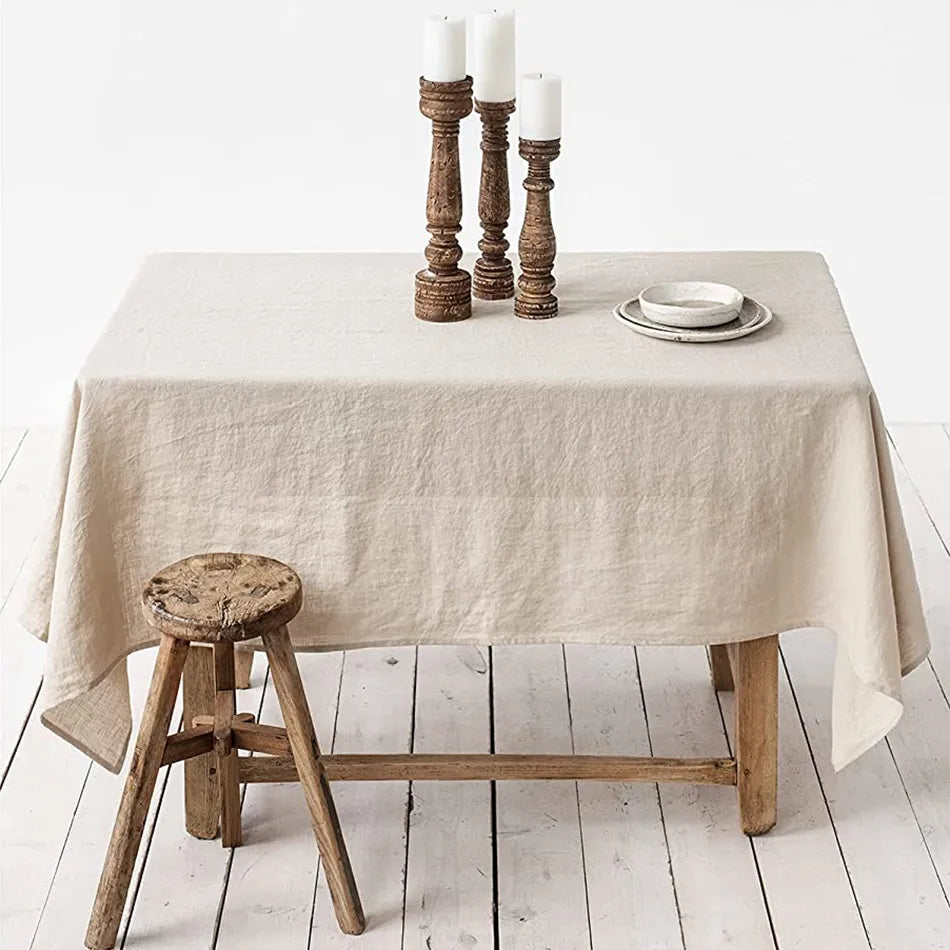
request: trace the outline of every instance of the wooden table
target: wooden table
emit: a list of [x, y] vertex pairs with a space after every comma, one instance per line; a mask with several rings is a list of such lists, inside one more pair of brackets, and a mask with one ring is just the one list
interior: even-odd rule
[[[130, 719], [124, 657], [155, 641], [136, 616], [140, 584], [163, 565], [199, 551], [230, 550], [268, 555], [295, 567], [304, 582], [304, 607], [291, 632], [296, 650], [351, 650], [369, 646], [551, 643], [710, 646], [716, 687], [737, 689], [736, 756], [693, 760], [520, 756], [326, 756], [322, 762], [331, 780], [544, 778], [698, 782], [737, 786], [743, 830], [760, 834], [775, 823], [777, 633], [824, 626], [838, 634], [832, 761], [841, 768], [886, 734], [900, 716], [900, 677], [925, 657], [929, 646], [877, 404], [826, 265], [814, 253], [763, 253], [563, 255], [557, 262], [562, 311], [553, 321], [517, 321], [507, 301], [477, 302], [472, 319], [448, 326], [413, 319], [410, 279], [419, 261], [411, 255], [160, 255], [148, 261], [79, 376], [60, 476], [60, 497], [37, 553], [26, 625], [50, 644], [40, 708], [45, 723], [113, 770], [120, 768]], [[610, 309], [651, 282], [692, 277], [722, 280], [773, 308], [776, 318], [763, 331], [729, 343], [697, 347], [647, 339], [618, 325]], [[188, 827], [199, 837], [215, 834], [213, 779], [206, 762], [187, 766]], [[209, 658], [196, 646], [185, 671], [185, 720], [209, 714]], [[293, 768], [280, 753], [273, 761], [241, 763], [247, 781], [290, 780]], [[78, 584], [97, 596], [70, 599]]]
[[[682, 758], [587, 755], [442, 754], [324, 754], [319, 758], [330, 781], [373, 781], [572, 780], [622, 782], [676, 782], [737, 786], [741, 830], [748, 835], [763, 835], [775, 825], [777, 793], [777, 737], [778, 636], [772, 636], [741, 643], [708, 647], [713, 688], [736, 692], [734, 757]], [[185, 761], [186, 828], [196, 838], [214, 838], [218, 833], [220, 801], [214, 757], [211, 753]], [[214, 714], [213, 656], [209, 647], [191, 646], [183, 677], [184, 721]], [[275, 735], [265, 749], [259, 743], [236, 747], [269, 754], [262, 757], [241, 757], [239, 771], [241, 783], [297, 781], [297, 777], [288, 739]], [[251, 653], [245, 653], [245, 671], [249, 672]]]

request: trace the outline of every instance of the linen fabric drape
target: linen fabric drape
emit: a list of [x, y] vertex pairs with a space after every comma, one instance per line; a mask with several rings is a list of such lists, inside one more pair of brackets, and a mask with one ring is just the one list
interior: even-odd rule
[[[833, 629], [839, 642], [833, 693], [833, 762], [840, 769], [885, 735], [902, 713], [900, 678], [926, 656], [929, 645], [878, 406], [825, 262], [813, 253], [561, 254], [557, 263], [561, 316], [539, 323], [514, 319], [510, 302], [475, 302], [473, 319], [454, 325], [425, 324], [411, 317], [412, 274], [419, 262], [413, 255], [163, 254], [148, 259], [76, 382], [48, 524], [32, 553], [25, 583], [24, 623], [50, 645], [40, 703], [44, 723], [113, 771], [121, 766], [131, 723], [125, 656], [156, 641], [139, 613], [140, 588], [153, 571], [188, 554], [226, 549], [268, 555], [294, 565], [304, 581], [305, 607], [290, 631], [298, 649], [326, 650], [400, 644], [577, 642], [684, 645], [729, 642], [815, 625]], [[729, 282], [773, 309], [776, 319], [763, 331], [729, 343], [695, 346], [642, 338], [612, 320], [612, 306], [655, 281], [692, 278]]]

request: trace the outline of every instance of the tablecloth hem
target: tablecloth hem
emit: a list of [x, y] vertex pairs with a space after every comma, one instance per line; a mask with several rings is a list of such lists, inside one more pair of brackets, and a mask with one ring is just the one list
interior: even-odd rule
[[902, 665], [901, 672], [901, 677], [903, 678], [912, 672], [928, 658], [930, 654], [930, 647], [928, 643], [927, 649], [913, 659]]
[[[657, 635], [637, 639], [634, 643], [628, 638], [610, 636], [592, 640], [589, 634], [583, 639], [574, 639], [560, 635], [543, 638], [534, 635], [527, 642], [523, 636], [458, 636], [450, 641], [420, 641], [418, 637], [381, 637], [354, 643], [332, 642], [319, 644], [293, 645], [296, 653], [322, 653], [360, 649], [413, 646], [483, 646], [548, 645], [564, 643], [621, 646], [706, 646], [743, 642], [804, 629], [824, 629], [830, 631], [841, 642], [831, 625], [818, 619], [778, 625], [772, 632], [753, 631], [747, 634], [723, 636], [717, 635], [707, 640], [675, 640]], [[108, 664], [106, 668], [89, 682], [70, 689], [52, 703], [41, 709], [40, 718], [44, 726], [74, 746], [110, 772], [120, 774], [127, 751], [131, 732], [131, 720], [122, 750], [115, 758], [97, 751], [57, 724], [52, 717], [57, 709], [79, 699], [93, 690], [107, 678], [119, 664], [138, 651], [158, 646], [159, 637], [135, 645]], [[881, 683], [867, 681], [857, 677], [863, 684], [898, 707], [885, 725], [848, 746], [845, 751], [832, 755], [832, 765], [837, 773], [882, 739], [897, 724], [903, 712], [903, 701]], [[907, 664], [901, 675], [910, 672], [929, 656], [929, 648]], [[263, 651], [261, 640], [243, 642], [242, 648]], [[23, 626], [41, 641], [45, 638], [23, 618]], [[856, 674], [855, 665], [848, 653], [848, 660]]]
[[[58, 727], [55, 722], [48, 718], [46, 711], [40, 713], [40, 721], [48, 729], [60, 738], [72, 745], [95, 762], [113, 774], [121, 774], [131, 734], [131, 728], [127, 734], [125, 743], [120, 756], [114, 761], [109, 760], [97, 754], [95, 750], [64, 730]], [[58, 704], [50, 708], [50, 712], [62, 704]]]
[[840, 772], [883, 739], [897, 724], [902, 717], [904, 710], [904, 705], [902, 701], [889, 696], [885, 693], [879, 694], [897, 705], [892, 715], [886, 720], [886, 724], [875, 730], [869, 735], [847, 746], [844, 751], [832, 751], [831, 760], [835, 773]]

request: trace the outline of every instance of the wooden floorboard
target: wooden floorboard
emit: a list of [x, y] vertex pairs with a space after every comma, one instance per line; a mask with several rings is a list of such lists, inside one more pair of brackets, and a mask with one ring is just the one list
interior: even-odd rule
[[[783, 655], [813, 751], [816, 765], [872, 944], [874, 948], [945, 946], [950, 929], [950, 910], [922, 834], [887, 743], [879, 743], [842, 771], [835, 773], [830, 764], [830, 679], [835, 647], [833, 638], [824, 631], [797, 631], [783, 639]], [[911, 675], [928, 674], [924, 668]]]
[[45, 650], [43, 644], [26, 631], [18, 621], [12, 610], [3, 610], [0, 614], [0, 639], [2, 654], [0, 661], [0, 789], [5, 785], [9, 769], [34, 706], [40, 688]]
[[[41, 917], [90, 769], [90, 760], [44, 727], [36, 716], [32, 716], [25, 729], [18, 754], [14, 759], [0, 795], [0, 947], [28, 948]], [[99, 875], [97, 861], [88, 870], [89, 875]], [[98, 854], [102, 858], [106, 841], [100, 841]], [[75, 935], [77, 943], [85, 932], [84, 928]]]
[[[33, 950], [52, 950], [77, 944], [87, 924], [101, 868], [125, 779], [124, 773], [117, 776], [97, 766], [93, 766], [83, 787], [48, 893], [32, 945]], [[155, 658], [155, 651], [139, 651], [128, 659], [134, 735], [143, 708]], [[168, 770], [163, 770], [146, 825], [148, 830], [154, 821]], [[133, 880], [137, 879], [143, 866], [146, 850], [144, 845], [139, 854]]]
[[4, 426], [0, 435], [0, 482], [5, 478], [11, 464], [27, 432], [27, 428], [19, 427], [8, 427]]
[[[244, 843], [235, 850], [229, 874], [216, 945], [223, 950], [256, 950], [268, 946], [305, 949], [308, 945], [318, 866], [318, 854], [302, 790], [295, 784], [248, 786], [242, 812]], [[343, 659], [343, 653], [299, 654], [301, 676], [310, 703], [319, 742], [329, 750], [332, 746]], [[262, 723], [281, 725], [283, 721], [277, 696], [271, 684], [267, 690], [260, 717]]]
[[[942, 686], [945, 697], [950, 697], [950, 537], [942, 537], [930, 512], [933, 502], [933, 480], [929, 479], [930, 489], [925, 495], [923, 487], [929, 480], [915, 477], [915, 471], [910, 468], [911, 461], [896, 450], [892, 454], [894, 470], [903, 513], [913, 556], [931, 641], [930, 662]], [[950, 470], [946, 476], [944, 492], [950, 495]]]
[[891, 433], [892, 441], [946, 546], [950, 549], [950, 441], [940, 427], [929, 425], [892, 426]]
[[49, 510], [53, 473], [60, 449], [59, 433], [52, 429], [38, 428], [27, 432], [0, 486], [0, 507], [2, 511], [3, 536], [0, 545], [0, 595], [5, 606], [34, 539]]
[[[312, 946], [321, 948], [349, 947], [364, 950], [392, 950], [401, 946], [403, 930], [404, 875], [406, 866], [409, 789], [408, 782], [384, 782], [376, 783], [336, 783], [333, 791], [367, 921], [367, 931], [358, 938], [344, 936], [337, 926], [324, 876], [319, 875], [313, 919]], [[347, 652], [344, 663], [334, 749], [338, 753], [411, 752], [416, 649], [409, 646], [390, 649], [370, 649]]]
[[[768, 910], [749, 840], [741, 834], [734, 787], [684, 786], [660, 785], [660, 794], [687, 950], [729, 946], [764, 948], [773, 946]], [[654, 754], [663, 756], [728, 755], [728, 746], [704, 651], [678, 647], [638, 648], [648, 725]]]
[[[210, 947], [215, 933], [231, 852], [221, 846], [220, 839], [204, 840], [191, 837], [184, 831], [184, 763], [171, 765], [160, 809], [141, 848], [147, 851], [147, 861], [133, 880], [134, 889], [122, 931], [127, 947], [156, 943], [164, 950], [181, 950]], [[263, 685], [262, 678], [258, 677], [250, 690], [238, 691], [238, 711], [259, 714]]]
[[[551, 948], [779, 948], [789, 950], [913, 947], [950, 949], [950, 741], [950, 432], [939, 426], [893, 427], [896, 475], [934, 648], [931, 659], [904, 681], [905, 716], [887, 740], [837, 776], [830, 767], [829, 711], [833, 640], [821, 632], [797, 631], [782, 637], [785, 662], [780, 680], [780, 824], [753, 844], [740, 835], [733, 788], [574, 782], [498, 783], [494, 799], [497, 839], [492, 842], [492, 789], [489, 782], [432, 783], [406, 782], [333, 785], [370, 925], [364, 937], [343, 937], [336, 927], [298, 785], [249, 787], [244, 809], [246, 844], [233, 853], [183, 833], [181, 764], [162, 771], [168, 787], [153, 806], [124, 924], [127, 948], [259, 947], [439, 950], [443, 947]], [[701, 649], [568, 646], [370, 650], [299, 658], [320, 739], [338, 753], [419, 751], [538, 752], [640, 755], [726, 755], [733, 696], [713, 694]], [[80, 946], [122, 780], [94, 766], [30, 716], [44, 648], [15, 623], [9, 594], [45, 510], [44, 496], [57, 447], [55, 437], [43, 431], [4, 439], [2, 580], [3, 752], [11, 767], [0, 795], [0, 944], [7, 949]], [[129, 659], [136, 721], [155, 654], [148, 650]], [[254, 690], [238, 696], [241, 709], [255, 709], [261, 698], [266, 664], [257, 663]], [[263, 721], [280, 722], [274, 698], [268, 697]]]
[[[950, 552], [940, 537], [925, 505], [924, 494], [916, 485], [904, 459], [894, 452], [893, 462], [932, 645], [930, 658], [903, 682], [905, 709], [902, 719], [888, 740], [911, 807], [918, 822], [945, 895], [950, 892], [950, 757], [947, 753], [950, 733]], [[946, 474], [946, 492], [950, 494], [950, 472], [949, 468]], [[933, 434], [940, 440], [943, 430]], [[928, 484], [927, 478], [921, 478], [921, 484]]]
[[[578, 789], [593, 948], [608, 948], [630, 946], [666, 950], [684, 947], [657, 785], [652, 784], [579, 782]], [[636, 648], [625, 646], [603, 646], [567, 645], [565, 651], [574, 750], [578, 754], [650, 756], [651, 752], [639, 681]]]
[[910, 807], [916, 820], [946, 901], [950, 903], [950, 781], [950, 756], [946, 753], [950, 740], [950, 710], [930, 665], [924, 664], [904, 679], [902, 686], [905, 709], [901, 720], [887, 738], [887, 745], [891, 753]]
[[[507, 950], [539, 950], [555, 945], [561, 950], [589, 950], [591, 945], [576, 783], [570, 782], [509, 782], [496, 783], [496, 804], [498, 923], [500, 945]], [[554, 645], [494, 647], [493, 652], [493, 680], [495, 751], [501, 753], [535, 752], [550, 754], [571, 754], [572, 748], [568, 702], [562, 647]]]
[[0, 485], [0, 587], [2, 595], [0, 610], [0, 755], [0, 787], [3, 784], [39, 689], [45, 650], [43, 645], [23, 628], [16, 615], [18, 604], [10, 595], [15, 582], [20, 575], [40, 524], [50, 477], [50, 468], [57, 449], [55, 433], [43, 428], [22, 434]]
[[[430, 950], [441, 947], [491, 947], [493, 942], [493, 874], [491, 788], [488, 782], [450, 782], [418, 781], [412, 783], [412, 811], [410, 816], [403, 947], [407, 950]], [[473, 647], [428, 646], [419, 648], [415, 711], [414, 752], [486, 753], [490, 750], [488, 650]]]
[[34, 704], [42, 673], [43, 646], [22, 628], [15, 618], [10, 595], [38, 529], [57, 447], [55, 433], [40, 428], [25, 433], [10, 452], [0, 491], [2, 534], [0, 541], [0, 587], [3, 593], [0, 620], [0, 735], [2, 739], [2, 787], [0, 801], [0, 945], [28, 948], [40, 921], [90, 769], [90, 761], [41, 725]]
[[[783, 667], [779, 675], [779, 770], [780, 782], [777, 827], [771, 833], [751, 839], [778, 945], [783, 950], [805, 950], [825, 946], [848, 950], [860, 950], [869, 946], [868, 938], [813, 761], [805, 732]], [[734, 749], [734, 693], [722, 692], [719, 698], [730, 741]], [[795, 631], [785, 637], [795, 637]]]

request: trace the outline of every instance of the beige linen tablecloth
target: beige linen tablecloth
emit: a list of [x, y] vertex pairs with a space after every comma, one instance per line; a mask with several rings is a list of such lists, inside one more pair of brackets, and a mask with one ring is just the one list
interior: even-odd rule
[[[50, 642], [41, 705], [43, 722], [114, 771], [121, 765], [131, 723], [125, 656], [156, 639], [138, 612], [141, 583], [168, 562], [198, 551], [239, 550], [274, 556], [295, 565], [303, 578], [307, 602], [291, 633], [299, 648], [334, 649], [386, 644], [551, 642], [697, 644], [742, 640], [806, 626], [828, 626], [839, 637], [833, 701], [833, 765], [842, 767], [882, 737], [902, 714], [900, 678], [929, 651], [924, 620], [876, 401], [824, 260], [810, 253], [561, 255], [556, 264], [562, 315], [545, 323], [517, 320], [509, 302], [474, 303], [474, 319], [455, 325], [426, 324], [412, 318], [410, 297], [418, 255], [161, 255], [148, 259], [78, 379], [48, 527], [33, 552], [25, 619], [29, 629]], [[761, 333], [725, 344], [690, 346], [641, 337], [616, 323], [610, 309], [654, 281], [703, 277], [733, 284], [773, 308], [777, 319]]]

